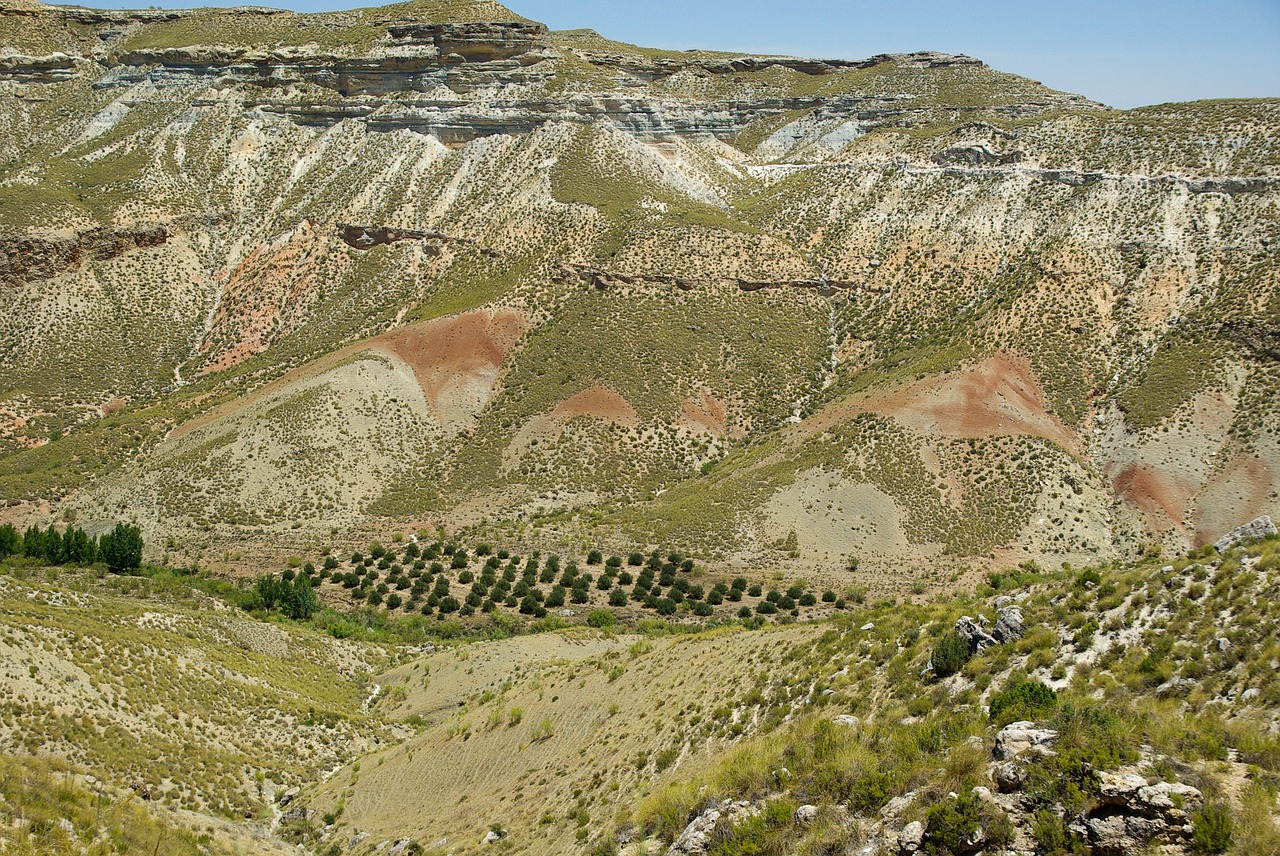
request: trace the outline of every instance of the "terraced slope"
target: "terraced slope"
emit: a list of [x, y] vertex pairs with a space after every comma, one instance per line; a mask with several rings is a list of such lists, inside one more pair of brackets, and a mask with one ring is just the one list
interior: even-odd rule
[[110, 12], [10, 3], [0, 9], [0, 177], [0, 493], [19, 522], [72, 515], [92, 527], [127, 515], [191, 556], [253, 567], [333, 540], [357, 542], [393, 532], [477, 527], [571, 544], [670, 545], [731, 565], [785, 562], [837, 579], [857, 557], [865, 579], [886, 590], [906, 588], [941, 562], [967, 566], [1135, 555], [1153, 541], [1182, 549], [1263, 512], [1277, 513], [1280, 425], [1277, 421], [1277, 101], [1220, 101], [1116, 111], [953, 55], [928, 53], [839, 62], [640, 49], [585, 31], [553, 33], [493, 3], [456, 2], [309, 15], [258, 10]]

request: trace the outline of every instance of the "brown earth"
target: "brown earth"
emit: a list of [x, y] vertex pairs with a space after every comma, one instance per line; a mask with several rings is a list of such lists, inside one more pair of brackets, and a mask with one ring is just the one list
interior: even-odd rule
[[209, 330], [200, 347], [207, 360], [196, 374], [203, 375], [234, 366], [266, 350], [283, 329], [282, 320], [315, 292], [320, 260], [333, 239], [317, 235], [314, 224], [305, 219], [298, 227], [268, 243], [255, 249], [229, 274]]
[[1262, 514], [1274, 514], [1277, 474], [1280, 470], [1280, 446], [1270, 434], [1260, 433], [1246, 450], [1237, 447], [1230, 431], [1236, 411], [1235, 395], [1226, 390], [1206, 390], [1181, 408], [1178, 423], [1155, 435], [1128, 435], [1126, 441], [1111, 450], [1102, 471], [1115, 495], [1153, 535], [1176, 535], [1176, 543], [1201, 546], [1212, 542], [1227, 531]]
[[1080, 448], [1079, 438], [1059, 419], [1048, 413], [1045, 398], [1027, 363], [1001, 353], [959, 372], [927, 379], [903, 388], [874, 396], [866, 402], [866, 409], [890, 417], [921, 433], [963, 437], [979, 437], [1005, 435], [1027, 435], [1043, 437], [1078, 455]]
[[579, 416], [587, 416], [628, 426], [634, 426], [638, 420], [637, 413], [622, 395], [611, 389], [598, 385], [593, 385], [558, 404], [549, 415], [558, 421], [564, 421]]
[[728, 403], [704, 390], [698, 398], [684, 398], [678, 424], [696, 431], [707, 433], [717, 437], [723, 437], [727, 434]]
[[503, 466], [505, 471], [517, 465], [535, 442], [551, 439], [559, 435], [563, 424], [575, 418], [589, 418], [617, 424], [630, 428], [639, 424], [638, 414], [620, 393], [601, 385], [593, 385], [558, 403], [551, 411], [531, 417], [519, 430], [503, 452]]
[[111, 397], [100, 406], [100, 412], [103, 417], [125, 410], [129, 400], [119, 397]]
[[460, 315], [411, 324], [346, 346], [287, 373], [256, 390], [198, 416], [174, 428], [168, 436], [173, 439], [255, 405], [294, 384], [312, 378], [361, 353], [376, 353], [404, 363], [412, 369], [434, 411], [446, 427], [458, 428], [465, 424], [490, 398], [503, 360], [528, 325], [518, 311], [477, 309]]
[[372, 349], [401, 360], [412, 368], [431, 406], [443, 425], [450, 430], [464, 430], [492, 396], [504, 360], [529, 325], [521, 312], [509, 309], [477, 310], [454, 316], [390, 331], [371, 340]]
[[1196, 507], [1192, 517], [1195, 528], [1194, 542], [1197, 547], [1213, 542], [1225, 532], [1262, 514], [1274, 514], [1276, 505], [1272, 497], [1278, 486], [1277, 472], [1272, 463], [1254, 455], [1240, 454], [1206, 483], [1196, 498]]
[[851, 401], [850, 408], [838, 406], [807, 420], [808, 433], [820, 433], [832, 423], [866, 411], [887, 416], [920, 433], [962, 438], [1025, 435], [1042, 437], [1056, 443], [1077, 456], [1082, 454], [1080, 438], [1056, 416], [1049, 413], [1044, 394], [1026, 362], [1007, 354], [997, 354], [974, 365], [951, 373], [931, 377]]
[[1129, 464], [1121, 469], [1112, 479], [1112, 487], [1116, 494], [1139, 511], [1147, 525], [1155, 532], [1165, 531], [1172, 527], [1181, 530], [1185, 527], [1186, 510], [1195, 493], [1195, 485], [1186, 479], [1146, 464]]

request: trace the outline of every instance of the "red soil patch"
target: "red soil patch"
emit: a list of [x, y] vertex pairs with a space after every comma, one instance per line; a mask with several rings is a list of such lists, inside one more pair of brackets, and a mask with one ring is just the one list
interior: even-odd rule
[[1186, 511], [1195, 491], [1195, 485], [1185, 479], [1158, 469], [1148, 464], [1128, 464], [1112, 479], [1112, 486], [1117, 496], [1127, 501], [1139, 511], [1147, 524], [1156, 532], [1173, 527], [1184, 529]]
[[480, 310], [391, 331], [375, 338], [370, 343], [375, 349], [401, 360], [412, 369], [430, 405], [444, 424], [456, 427], [464, 426], [490, 399], [504, 360], [528, 326], [523, 315], [509, 308], [494, 311]]
[[236, 412], [243, 410], [291, 385], [321, 374], [347, 358], [362, 352], [375, 352], [404, 363], [412, 369], [432, 408], [446, 425], [456, 427], [472, 417], [490, 399], [503, 360], [528, 325], [523, 316], [514, 310], [480, 310], [411, 325], [345, 347], [289, 372], [249, 394], [208, 411], [173, 429], [168, 436], [175, 439]]
[[1234, 458], [1220, 474], [1210, 479], [1200, 493], [1194, 518], [1196, 529], [1194, 539], [1197, 547], [1213, 542], [1224, 533], [1263, 514], [1275, 514], [1275, 503], [1269, 498], [1277, 486], [1277, 473], [1271, 463], [1258, 457], [1242, 454]]
[[104, 417], [124, 410], [127, 405], [127, 400], [119, 397], [113, 397], [104, 402], [100, 407], [100, 414]]
[[698, 399], [685, 399], [682, 403], [682, 410], [679, 420], [680, 425], [696, 430], [700, 430], [717, 437], [726, 435], [728, 410], [728, 403], [704, 391]]
[[331, 239], [319, 236], [310, 221], [303, 221], [297, 228], [255, 249], [229, 274], [216, 312], [201, 347], [207, 359], [196, 374], [201, 375], [231, 367], [267, 349], [273, 340], [302, 323], [306, 309], [315, 299], [319, 269]]
[[564, 421], [579, 416], [587, 416], [628, 426], [634, 426], [638, 420], [637, 414], [625, 398], [615, 391], [603, 386], [594, 385], [557, 404], [550, 416], [557, 421]]
[[1046, 438], [1075, 453], [1080, 453], [1078, 437], [1059, 418], [1048, 413], [1044, 397], [1028, 365], [1007, 355], [997, 355], [962, 371], [926, 379], [899, 389], [872, 395], [863, 404], [862, 409], [890, 417], [922, 433], [968, 438], [998, 435], [1028, 435]]
[[558, 437], [564, 424], [575, 418], [586, 417], [631, 427], [639, 423], [637, 414], [625, 398], [615, 391], [600, 385], [593, 385], [560, 402], [550, 411], [534, 416], [526, 422], [509, 444], [503, 454], [504, 466], [510, 468], [525, 455], [534, 441]]

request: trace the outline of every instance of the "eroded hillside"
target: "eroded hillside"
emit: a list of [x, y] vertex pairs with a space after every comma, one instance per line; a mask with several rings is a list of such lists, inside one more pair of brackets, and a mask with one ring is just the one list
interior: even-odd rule
[[874, 570], [927, 567], [936, 556], [976, 565], [1134, 555], [1152, 540], [1183, 549], [1276, 507], [1280, 460], [1276, 264], [1280, 105], [1273, 101], [1220, 101], [1115, 111], [957, 56], [929, 53], [836, 62], [640, 49], [585, 31], [551, 32], [490, 2], [424, 2], [316, 16], [256, 9], [114, 12], [7, 2], [0, 15], [0, 201], [0, 413], [0, 492], [18, 521], [137, 519], [152, 543], [232, 566], [276, 559], [319, 543], [443, 525], [544, 542], [673, 545], [729, 563], [787, 562], [835, 577], [853, 556], [877, 587], [902, 590], [927, 571], [876, 577]]

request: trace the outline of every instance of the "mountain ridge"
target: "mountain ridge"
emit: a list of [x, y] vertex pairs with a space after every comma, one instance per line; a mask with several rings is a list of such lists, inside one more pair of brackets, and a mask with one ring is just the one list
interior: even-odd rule
[[[323, 539], [358, 541], [403, 530], [479, 527], [561, 541], [676, 546], [735, 566], [783, 560], [837, 580], [854, 557], [870, 585], [910, 586], [886, 570], [948, 562], [967, 567], [1137, 554], [1153, 540], [1180, 550], [1275, 507], [1280, 464], [1270, 343], [1277, 324], [1272, 207], [1280, 178], [1280, 101], [1216, 101], [1116, 111], [960, 57], [928, 53], [836, 62], [636, 48], [582, 31], [553, 32], [492, 3], [418, 3], [318, 15], [248, 10], [114, 12], [8, 5], [1, 11], [3, 118], [17, 132], [0, 145], [0, 298], [6, 306], [0, 484], [13, 520], [139, 518], [154, 543], [173, 537], [187, 557], [218, 555], [229, 569], [278, 559]], [[521, 333], [488, 338], [494, 317]]]

